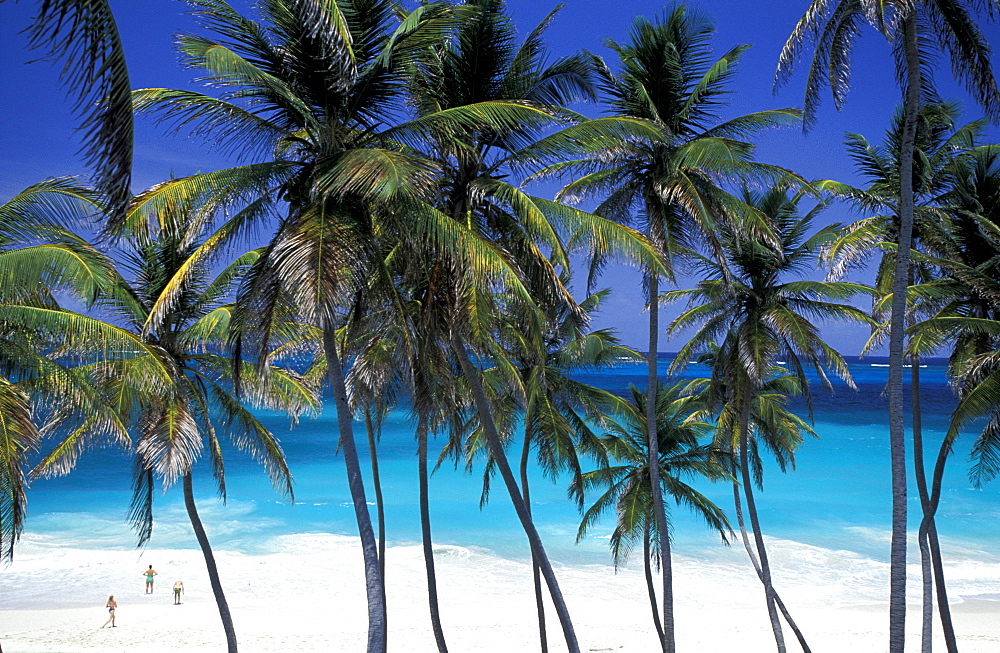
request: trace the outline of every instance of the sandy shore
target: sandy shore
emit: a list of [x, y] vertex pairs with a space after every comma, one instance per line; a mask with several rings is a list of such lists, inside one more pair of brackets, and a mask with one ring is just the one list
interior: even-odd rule
[[[143, 552], [70, 549], [35, 543], [0, 575], [4, 588], [0, 601], [0, 637], [5, 653], [223, 651], [226, 643], [199, 551], [155, 548]], [[222, 551], [217, 556], [242, 652], [363, 651], [367, 628], [360, 555], [351, 537], [290, 535], [276, 545], [281, 552], [254, 556]], [[529, 566], [458, 547], [439, 547], [437, 561], [443, 626], [451, 650], [465, 652], [537, 650], [537, 632]], [[675, 583], [678, 646], [687, 651], [768, 651], [774, 648], [761, 593], [734, 554], [733, 559], [709, 565], [679, 558]], [[583, 651], [646, 652], [656, 647], [641, 572], [595, 565], [557, 568]], [[837, 587], [847, 581], [839, 575], [822, 582], [796, 583], [794, 578], [782, 578], [779, 564], [779, 588], [815, 652], [885, 652], [887, 620], [884, 602], [851, 604], [836, 600]], [[417, 653], [436, 651], [427, 616], [422, 560], [417, 546], [392, 547], [388, 554], [389, 650]], [[995, 653], [1000, 650], [1000, 601], [966, 600], [954, 605], [954, 615], [963, 653]], [[107, 615], [103, 605], [112, 591], [119, 604], [116, 628], [99, 629]], [[554, 612], [549, 609], [549, 638], [552, 651], [565, 650]], [[142, 571], [150, 563], [159, 571], [154, 595], [144, 595]], [[919, 612], [911, 605], [909, 650], [918, 651]], [[173, 606], [170, 585], [179, 578], [187, 588], [181, 605]]]

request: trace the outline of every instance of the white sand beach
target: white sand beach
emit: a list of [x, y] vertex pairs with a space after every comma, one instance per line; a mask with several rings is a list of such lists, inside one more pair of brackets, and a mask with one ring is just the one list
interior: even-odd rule
[[[3, 594], [0, 598], [0, 639], [5, 653], [222, 651], [226, 644], [200, 552], [186, 549], [104, 550], [68, 549], [38, 536], [26, 540], [12, 566], [2, 571]], [[254, 556], [220, 550], [217, 556], [242, 652], [364, 651], [366, 620], [360, 553], [353, 538], [315, 534], [283, 536], [267, 544], [275, 553]], [[438, 580], [444, 629], [451, 651], [525, 651], [537, 648], [537, 634], [529, 565], [458, 547], [437, 547]], [[886, 651], [887, 605], [880, 600], [858, 601], [858, 588], [884, 586], [882, 565], [859, 559], [850, 564], [853, 554], [814, 550], [810, 556], [798, 555], [798, 574], [776, 546], [775, 581], [815, 652]], [[678, 557], [675, 584], [678, 645], [689, 651], [766, 651], [774, 649], [760, 590], [735, 548], [711, 564]], [[649, 652], [655, 644], [641, 570], [594, 565], [556, 567], [584, 651]], [[418, 546], [394, 546], [388, 551], [389, 650], [417, 653], [436, 651], [427, 616], [422, 560]], [[1000, 601], [965, 598], [954, 605], [954, 615], [963, 653], [995, 653], [1000, 650]], [[99, 629], [107, 615], [103, 605], [112, 592], [118, 603], [117, 628]], [[565, 650], [554, 611], [549, 610], [549, 638], [552, 651]], [[913, 604], [907, 626], [911, 633], [909, 650], [918, 651], [919, 612]], [[158, 572], [154, 595], [144, 595], [142, 571], [151, 563]], [[173, 605], [171, 585], [181, 579], [187, 588], [181, 605]], [[911, 603], [918, 596], [915, 583], [910, 590]]]

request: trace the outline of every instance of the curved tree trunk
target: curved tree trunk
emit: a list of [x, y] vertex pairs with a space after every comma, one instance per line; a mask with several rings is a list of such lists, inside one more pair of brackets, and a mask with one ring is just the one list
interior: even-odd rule
[[[932, 568], [928, 534], [925, 526], [927, 522], [926, 517], [930, 509], [930, 499], [927, 486], [923, 447], [921, 409], [920, 398], [919, 357], [913, 354], [910, 358], [911, 370], [911, 414], [914, 470], [916, 483], [924, 517], [918, 532], [918, 545], [920, 554], [922, 587], [921, 606], [922, 621], [921, 626], [921, 653], [932, 653], [933, 616], [933, 589]], [[911, 270], [911, 285], [913, 275]]]
[[237, 641], [230, 611], [220, 580], [217, 566], [211, 546], [197, 511], [193, 495], [191, 471], [183, 476], [183, 492], [186, 509], [197, 540], [204, 556], [211, 587], [213, 591], [226, 636], [228, 653], [237, 653]]
[[429, 488], [427, 462], [427, 451], [428, 441], [427, 425], [425, 417], [421, 415], [418, 419], [417, 438], [418, 443], [419, 493], [420, 515], [422, 538], [422, 544], [427, 583], [428, 600], [431, 622], [437, 648], [440, 653], [447, 653], [447, 646], [445, 641], [441, 624], [436, 581], [436, 577], [431, 532], [429, 504]]
[[746, 500], [747, 510], [754, 536], [760, 568], [760, 577], [764, 586], [767, 609], [772, 628], [779, 653], [785, 653], [786, 649], [782, 630], [777, 611], [774, 591], [772, 586], [769, 562], [760, 527], [752, 487], [752, 480], [749, 468], [749, 454], [748, 450], [749, 432], [749, 421], [748, 408], [743, 408], [740, 417], [740, 437], [739, 459], [743, 492]]
[[[759, 579], [763, 584], [763, 575], [760, 564], [749, 538], [745, 523], [739, 491], [739, 482], [733, 481], [734, 505], [741, 536], [745, 549]], [[777, 607], [794, 634], [804, 653], [811, 653], [811, 650], [801, 631], [793, 619], [778, 592], [772, 586], [772, 590]]]
[[659, 321], [659, 276], [651, 270], [647, 275], [647, 282], [649, 293], [649, 337], [647, 357], [646, 423], [648, 446], [648, 465], [655, 523], [657, 528], [662, 578], [663, 624], [661, 643], [662, 653], [675, 653], [675, 647], [671, 568], [669, 558], [669, 534], [667, 526], [660, 479], [656, 407], [657, 387], [657, 360]]
[[364, 483], [353, 433], [352, 416], [348, 401], [343, 367], [337, 348], [335, 331], [332, 325], [325, 325], [323, 339], [337, 415], [341, 448], [343, 452], [348, 481], [356, 516], [364, 561], [369, 625], [367, 653], [385, 653], [387, 644], [387, 616], [385, 595], [377, 546], [365, 495]]
[[480, 380], [478, 371], [470, 359], [463, 340], [457, 333], [453, 333], [452, 347], [464, 374], [468, 379], [481, 423], [490, 451], [507, 489], [517, 515], [528, 538], [532, 554], [537, 561], [542, 575], [545, 580], [563, 631], [569, 653], [580, 653], [580, 649], [569, 613], [550, 562], [519, 490], [494, 423], [490, 407]]
[[648, 522], [644, 528], [643, 552], [644, 564], [644, 573], [646, 582], [647, 592], [650, 603], [654, 625], [660, 642], [662, 646], [664, 636], [656, 596], [651, 563], [650, 530], [650, 526]]
[[906, 68], [906, 83], [903, 132], [900, 149], [900, 221], [893, 284], [889, 334], [889, 373], [888, 380], [892, 507], [892, 527], [890, 558], [889, 653], [904, 653], [905, 643], [906, 591], [907, 487], [903, 395], [903, 345], [906, 309], [906, 292], [909, 279], [911, 240], [914, 220], [913, 169], [916, 123], [920, 100], [921, 74], [919, 61], [915, 12], [911, 10], [903, 21]]
[[[541, 653], [547, 653], [548, 649], [544, 603], [543, 598], [539, 565], [533, 553], [532, 556], [532, 572], [539, 632], [540, 648]], [[528, 462], [530, 455], [531, 438], [527, 425], [529, 416], [525, 415], [525, 422], [524, 439], [519, 468], [522, 492], [524, 500], [529, 516], [531, 515], [531, 507], [528, 474]]]
[[380, 474], [377, 451], [377, 440], [375, 427], [370, 405], [366, 405], [364, 412], [365, 423], [370, 456], [377, 516], [378, 532], [378, 554], [380, 573], [384, 594], [385, 580], [385, 560], [386, 538], [384, 502], [380, 479]]
[[942, 560], [934, 517], [939, 504], [943, 481], [944, 468], [951, 451], [951, 441], [945, 437], [940, 447], [935, 465], [931, 484], [929, 505], [923, 516], [919, 532], [926, 532], [929, 546], [937, 598], [938, 608], [947, 649], [951, 653], [957, 653], [958, 648], [948, 600]]

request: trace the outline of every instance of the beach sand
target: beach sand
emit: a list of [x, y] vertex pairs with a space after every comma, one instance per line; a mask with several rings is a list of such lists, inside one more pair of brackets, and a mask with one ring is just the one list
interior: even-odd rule
[[[200, 552], [186, 549], [106, 550], [69, 549], [41, 538], [28, 538], [11, 567], [0, 572], [4, 590], [0, 598], [0, 641], [6, 653], [225, 651], [225, 639]], [[314, 534], [284, 536], [268, 541], [266, 549], [279, 552], [254, 555], [219, 550], [217, 557], [242, 652], [364, 651], [367, 625], [361, 558], [355, 538]], [[442, 622], [450, 650], [461, 652], [538, 650], [530, 565], [462, 547], [436, 547]], [[691, 651], [766, 651], [774, 649], [761, 590], [734, 549], [713, 564], [678, 557], [675, 573], [676, 629], [678, 648]], [[851, 582], [882, 584], [882, 568], [853, 570], [831, 563], [829, 573], [794, 574], [778, 552], [775, 582], [815, 652], [878, 652], [887, 650], [887, 606], [883, 600], [851, 603]], [[639, 652], [656, 648], [641, 570], [619, 570], [603, 565], [557, 566], [557, 572], [583, 651]], [[437, 651], [429, 625], [420, 547], [393, 546], [388, 551], [389, 651], [416, 653]], [[1000, 650], [1000, 601], [967, 599], [952, 606], [962, 653], [995, 653]], [[550, 651], [566, 650], [554, 611], [548, 608]], [[910, 633], [908, 650], [919, 651], [919, 610], [912, 604], [907, 626]], [[99, 628], [108, 616], [103, 604], [112, 592], [118, 603], [117, 628]], [[145, 595], [142, 572], [151, 563], [158, 572], [154, 595]], [[171, 586], [175, 580], [184, 580], [186, 591], [180, 606], [173, 605]], [[917, 587], [911, 585], [910, 601], [917, 597]], [[789, 650], [797, 650], [788, 629]]]

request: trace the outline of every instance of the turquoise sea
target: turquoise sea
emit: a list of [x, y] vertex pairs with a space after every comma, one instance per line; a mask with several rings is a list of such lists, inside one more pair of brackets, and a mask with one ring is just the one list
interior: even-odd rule
[[[849, 360], [857, 392], [838, 382], [832, 394], [815, 382], [812, 390], [816, 438], [807, 440], [796, 455], [796, 468], [783, 474], [773, 463], [765, 468], [765, 488], [758, 496], [762, 527], [780, 564], [793, 567], [822, 560], [832, 561], [808, 567], [820, 575], [832, 564], [877, 568], [887, 563], [890, 508], [887, 403], [882, 394], [887, 372], [884, 359]], [[294, 476], [295, 503], [284, 502], [270, 487], [265, 473], [253, 462], [233, 451], [227, 457], [228, 503], [218, 502], [208, 466], [199, 467], [195, 490], [214, 548], [252, 556], [273, 553], [296, 536], [357, 534], [341, 457], [337, 451], [335, 417], [331, 406], [316, 418], [304, 417], [293, 429], [283, 414], [259, 413], [280, 437]], [[38, 480], [31, 485], [23, 551], [34, 552], [38, 544], [81, 551], [92, 549], [130, 549], [133, 537], [124, 522], [130, 499], [131, 461], [122, 452], [106, 449], [87, 453], [71, 476]], [[966, 477], [972, 433], [963, 435], [949, 464], [938, 522], [955, 599], [976, 598], [1000, 601], [1000, 480], [976, 490]], [[487, 506], [480, 508], [481, 464], [470, 473], [446, 463], [430, 478], [434, 541], [520, 562], [529, 558], [527, 544], [498, 479]], [[396, 411], [386, 422], [379, 451], [390, 544], [403, 545], [419, 541], [414, 425], [406, 411]], [[566, 478], [552, 483], [535, 470], [532, 490], [533, 512], [549, 554], [562, 566], [610, 565], [607, 539], [613, 527], [610, 517], [579, 544], [575, 542], [580, 513], [566, 497]], [[930, 360], [921, 370], [925, 435], [931, 459], [943, 434], [954, 399], [946, 380], [944, 360]], [[671, 507], [675, 554], [690, 562], [732, 559], [735, 547], [727, 548], [684, 508]], [[156, 525], [150, 547], [166, 549], [196, 549], [184, 509], [179, 486], [156, 496]], [[628, 362], [613, 369], [578, 374], [581, 379], [619, 393], [644, 382], [645, 364]], [[870, 600], [881, 590], [868, 575], [846, 573], [845, 591], [859, 601]], [[704, 483], [702, 488], [731, 514], [731, 489]], [[22, 599], [31, 595], [31, 573], [17, 576]], [[919, 507], [911, 478], [911, 530], [916, 530]], [[707, 368], [690, 364], [685, 376], [707, 376]], [[365, 438], [362, 424], [356, 424], [356, 436], [362, 449]], [[672, 356], [660, 355], [664, 376]], [[806, 415], [806, 403], [796, 399], [795, 408]], [[911, 546], [911, 561], [916, 561], [916, 546]]]

